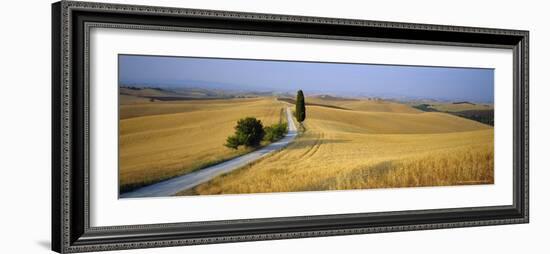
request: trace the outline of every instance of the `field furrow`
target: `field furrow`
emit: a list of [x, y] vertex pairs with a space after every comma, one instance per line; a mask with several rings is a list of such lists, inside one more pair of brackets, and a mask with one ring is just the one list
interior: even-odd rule
[[[236, 122], [246, 116], [254, 116], [262, 121], [266, 125], [278, 123], [280, 119], [280, 110], [284, 105], [272, 98], [265, 99], [205, 100], [191, 103], [187, 101], [181, 102], [172, 102], [175, 106], [166, 112], [163, 111], [167, 103], [157, 102], [142, 104], [135, 104], [136, 107], [149, 109], [143, 111], [144, 115], [136, 116], [121, 120], [119, 129], [120, 163], [119, 167], [120, 187], [123, 191], [129, 190], [183, 174], [221, 162], [249, 152], [248, 148], [230, 149], [224, 146], [227, 137], [233, 133]], [[165, 112], [149, 115], [149, 112], [158, 112]], [[201, 109], [197, 109], [197, 104], [202, 105]], [[130, 112], [139, 112], [132, 109]]]
[[193, 193], [200, 194], [214, 194], [332, 190], [399, 187], [481, 184], [490, 184], [493, 180], [493, 127], [443, 113], [390, 113], [353, 111], [311, 106], [305, 124], [307, 131], [285, 150], [249, 166], [196, 187]]
[[[490, 184], [493, 180], [493, 127], [449, 114], [436, 112], [421, 112], [401, 104], [377, 101], [345, 100], [329, 102], [325, 99], [314, 106], [307, 106], [308, 116], [304, 124], [306, 130], [291, 144], [282, 150], [226, 175], [220, 176], [180, 195], [200, 194], [281, 192], [399, 187], [476, 184]], [[136, 99], [121, 107], [120, 136], [120, 190], [127, 190], [190, 172], [248, 153], [250, 149], [233, 150], [223, 146], [227, 137], [233, 133], [235, 124], [238, 119], [248, 116], [257, 117], [265, 125], [286, 121], [282, 109], [293, 104], [269, 97], [259, 98], [165, 102], [144, 102]], [[319, 106], [321, 102], [348, 109]]]

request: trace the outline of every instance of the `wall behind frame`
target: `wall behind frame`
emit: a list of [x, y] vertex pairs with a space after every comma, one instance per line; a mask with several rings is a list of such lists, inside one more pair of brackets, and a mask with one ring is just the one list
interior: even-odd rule
[[[212, 253], [332, 253], [346, 251], [361, 251], [393, 253], [469, 253], [511, 253], [515, 252], [536, 253], [548, 248], [544, 245], [545, 230], [550, 224], [550, 205], [547, 201], [546, 193], [550, 193], [549, 172], [550, 158], [546, 152], [550, 135], [547, 131], [550, 127], [546, 104], [550, 95], [550, 78], [544, 74], [550, 64], [550, 32], [544, 24], [548, 20], [544, 1], [482, 1], [468, 0], [449, 2], [430, 0], [407, 1], [403, 0], [371, 1], [348, 0], [332, 1], [297, 0], [256, 1], [190, 0], [186, 1], [168, 0], [119, 0], [110, 2], [133, 4], [162, 5], [166, 6], [299, 15], [337, 17], [377, 20], [518, 29], [531, 30], [530, 50], [531, 126], [531, 224], [522, 225], [483, 227], [349, 236], [271, 241], [111, 252], [110, 253]], [[0, 218], [0, 235], [7, 238], [0, 247], [0, 253], [49, 253], [50, 225], [50, 111], [50, 1], [29, 0], [6, 2], [2, 8], [6, 11], [0, 16], [2, 36], [0, 60], [2, 64], [0, 108], [2, 116], [0, 123], [0, 171], [2, 182], [0, 186], [3, 208]]]

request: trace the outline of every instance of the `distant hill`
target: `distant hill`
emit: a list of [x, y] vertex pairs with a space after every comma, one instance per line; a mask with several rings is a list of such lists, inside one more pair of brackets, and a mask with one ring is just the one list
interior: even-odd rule
[[422, 111], [416, 109], [408, 105], [404, 104], [380, 99], [376, 98], [368, 98], [362, 99], [339, 97], [329, 96], [325, 96], [321, 98], [317, 96], [311, 97], [306, 97], [306, 103], [319, 104], [329, 105], [335, 107], [344, 108], [352, 110], [374, 112], [383, 112], [406, 113], [421, 113]]
[[141, 87], [137, 87], [130, 86], [126, 87], [120, 87], [119, 90], [119, 94], [122, 95], [127, 95], [141, 97], [150, 97], [171, 96], [176, 96], [176, 93], [159, 88]]
[[180, 88], [172, 90], [164, 88], [152, 87], [143, 87], [125, 86], [119, 88], [119, 95], [121, 96], [122, 104], [143, 101], [142, 99], [153, 101], [157, 100], [160, 101], [191, 100], [202, 99], [217, 99], [234, 98], [239, 96], [233, 95], [220, 91], [196, 88]]
[[493, 106], [490, 104], [477, 104], [469, 102], [455, 102], [451, 103], [441, 103], [431, 104], [431, 108], [435, 109], [439, 111], [450, 112], [456, 112], [470, 110], [492, 110]]
[[476, 104], [466, 101], [462, 101], [460, 102], [453, 102], [453, 104], [465, 104], [474, 105]]
[[[306, 100], [306, 105], [311, 106], [318, 106], [332, 108], [336, 109], [349, 110], [349, 109], [332, 105], [328, 104], [317, 103], [307, 102]], [[287, 102], [292, 104], [296, 104], [296, 100], [292, 98], [284, 97], [279, 97], [278, 100], [281, 101]]]
[[310, 98], [317, 98], [322, 100], [335, 101], [358, 101], [358, 99], [342, 97], [340, 97], [329, 95], [313, 95], [315, 96], [310, 96]]
[[466, 118], [479, 122], [493, 126], [494, 124], [494, 110], [493, 105], [489, 104], [477, 104], [465, 101], [460, 102], [444, 103], [439, 103], [429, 104], [425, 103], [414, 105], [413, 107], [426, 112], [442, 112], [447, 113]]
[[293, 95], [286, 92], [264, 91], [241, 91], [233, 90], [235, 91], [221, 89], [209, 88], [183, 87], [174, 88], [156, 87], [123, 86], [119, 87], [119, 94], [126, 97], [131, 96], [162, 101], [190, 100], [209, 99], [219, 99], [242, 98], [273, 97], [271, 96], [288, 97], [292, 97]]

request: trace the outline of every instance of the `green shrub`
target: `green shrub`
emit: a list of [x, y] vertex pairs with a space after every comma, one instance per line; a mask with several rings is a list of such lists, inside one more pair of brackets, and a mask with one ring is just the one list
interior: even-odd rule
[[241, 145], [239, 141], [239, 140], [236, 135], [234, 135], [227, 137], [227, 138], [225, 146], [229, 148], [236, 149], [238, 149], [238, 146]]
[[225, 146], [233, 149], [237, 149], [241, 145], [249, 147], [255, 147], [259, 146], [265, 134], [261, 121], [253, 117], [248, 117], [238, 120], [237, 124], [235, 127], [235, 134], [227, 138]]
[[278, 140], [284, 137], [287, 132], [287, 124], [285, 123], [278, 123], [264, 128], [265, 133], [264, 140], [271, 142], [277, 141]]

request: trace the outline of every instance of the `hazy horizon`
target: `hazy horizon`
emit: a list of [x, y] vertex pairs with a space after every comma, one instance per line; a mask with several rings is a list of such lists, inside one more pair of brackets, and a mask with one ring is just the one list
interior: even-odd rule
[[346, 63], [300, 62], [286, 61], [183, 57], [157, 56], [119, 55], [119, 84], [171, 88], [197, 87], [245, 91], [256, 91], [291, 92], [300, 89], [306, 94], [323, 94], [343, 96], [376, 96], [390, 98], [417, 98], [494, 103], [494, 69], [387, 65]]

